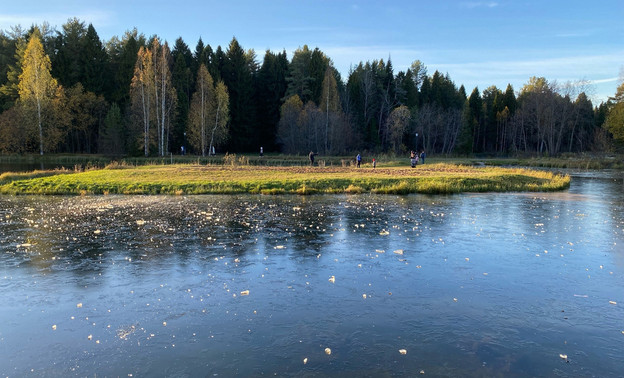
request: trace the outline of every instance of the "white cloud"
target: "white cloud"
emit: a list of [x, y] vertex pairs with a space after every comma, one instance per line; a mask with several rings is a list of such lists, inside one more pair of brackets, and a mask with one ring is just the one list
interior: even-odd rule
[[462, 2], [460, 5], [461, 7], [466, 8], [472, 9], [473, 8], [483, 8], [481, 7], [492, 8], [497, 7], [499, 4], [496, 2], [491, 1], [489, 2]]

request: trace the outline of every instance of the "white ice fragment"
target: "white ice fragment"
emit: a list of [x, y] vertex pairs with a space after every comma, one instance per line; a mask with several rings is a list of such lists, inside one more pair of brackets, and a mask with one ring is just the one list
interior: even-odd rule
[[406, 355], [407, 354], [407, 350], [405, 349], [399, 349], [399, 353], [402, 355]]
[[330, 348], [325, 348], [325, 352], [327, 355], [331, 355], [332, 352]]

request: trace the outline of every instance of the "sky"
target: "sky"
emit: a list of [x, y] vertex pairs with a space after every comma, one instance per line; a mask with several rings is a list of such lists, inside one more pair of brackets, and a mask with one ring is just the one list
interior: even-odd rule
[[545, 77], [549, 82], [568, 87], [573, 95], [583, 89], [596, 105], [614, 95], [624, 76], [624, 0], [488, 0], [484, 1], [442, 0], [344, 0], [194, 0], [190, 1], [130, 0], [84, 1], [22, 0], [6, 2], [0, 8], [0, 30], [8, 30], [13, 26], [20, 25], [25, 28], [45, 21], [59, 30], [68, 19], [76, 17], [87, 24], [92, 23], [101, 39], [105, 42], [134, 28], [148, 37], [156, 34], [172, 46], [180, 36], [193, 52], [200, 37], [214, 48], [220, 45], [225, 50], [234, 36], [243, 48], [255, 50], [260, 64], [266, 50], [277, 52], [286, 51], [290, 60], [296, 49], [306, 45], [312, 49], [317, 47], [328, 56], [346, 81], [350, 69], [361, 62], [390, 59], [396, 73], [404, 71], [416, 60], [423, 62], [431, 76], [436, 70], [448, 75], [458, 87], [463, 84], [469, 95], [476, 86], [481, 92], [492, 85], [504, 91], [510, 83], [517, 93], [533, 76]]

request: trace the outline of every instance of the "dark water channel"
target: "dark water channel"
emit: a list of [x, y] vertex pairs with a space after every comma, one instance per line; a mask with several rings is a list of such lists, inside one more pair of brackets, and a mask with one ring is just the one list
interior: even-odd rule
[[574, 173], [570, 190], [559, 193], [468, 194], [448, 196], [244, 196], [146, 197], [116, 196], [82, 197], [0, 197], [0, 376], [174, 376], [391, 376], [620, 377], [624, 372], [624, 184], [622, 172]]

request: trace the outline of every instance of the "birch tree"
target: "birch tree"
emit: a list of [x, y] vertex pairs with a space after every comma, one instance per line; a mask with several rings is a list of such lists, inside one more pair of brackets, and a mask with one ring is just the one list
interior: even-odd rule
[[203, 62], [199, 67], [196, 85], [196, 91], [192, 96], [191, 105], [189, 113], [189, 132], [188, 134], [189, 142], [196, 151], [200, 151], [202, 156], [206, 156], [209, 147], [212, 148], [212, 139], [210, 147], [208, 144], [208, 128], [212, 124], [212, 120], [217, 117], [215, 109], [215, 92], [213, 79]]
[[325, 115], [324, 142], [325, 155], [331, 151], [331, 147], [330, 143], [333, 139], [332, 137], [336, 128], [331, 126], [335, 126], [335, 122], [339, 113], [341, 112], [340, 105], [340, 100], [337, 89], [337, 82], [334, 73], [333, 67], [329, 66], [326, 71], [322, 85], [322, 95], [320, 108], [322, 109]]
[[229, 121], [229, 95], [227, 87], [221, 79], [215, 89], [215, 109], [214, 122], [212, 130], [210, 144], [209, 148], [212, 152], [215, 143], [221, 143], [227, 140], [229, 133], [227, 126]]
[[153, 71], [152, 54], [150, 50], [140, 46], [137, 56], [134, 73], [131, 86], [131, 92], [132, 106], [135, 116], [141, 120], [143, 139], [142, 143], [145, 157], [149, 156], [151, 124], [151, 105], [153, 101]]
[[31, 123], [37, 125], [38, 131], [39, 151], [42, 156], [44, 153], [44, 131], [46, 115], [51, 111], [50, 107], [52, 100], [56, 94], [58, 87], [57, 81], [51, 75], [51, 65], [50, 58], [45, 54], [38, 29], [35, 29], [26, 47], [22, 61], [22, 72], [19, 76], [19, 99], [24, 108], [25, 119]]
[[158, 152], [160, 156], [164, 156], [168, 148], [168, 139], [172, 113], [175, 108], [176, 96], [176, 92], [172, 85], [171, 74], [172, 59], [170, 50], [166, 41], [162, 46], [156, 37], [152, 43], [153, 70], [154, 84], [155, 114], [158, 144]]

